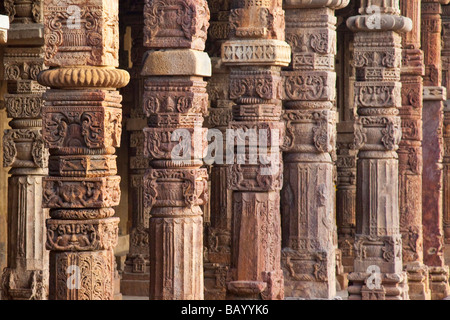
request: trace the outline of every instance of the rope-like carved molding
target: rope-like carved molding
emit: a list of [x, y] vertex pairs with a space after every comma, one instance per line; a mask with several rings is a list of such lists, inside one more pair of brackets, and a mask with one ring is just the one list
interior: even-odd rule
[[111, 68], [91, 67], [76, 67], [70, 68], [62, 68], [47, 70], [40, 73], [38, 77], [39, 81], [42, 85], [54, 88], [84, 88], [88, 87], [90, 88], [94, 87], [99, 88], [121, 88], [127, 85], [130, 79], [129, 73], [123, 70]]

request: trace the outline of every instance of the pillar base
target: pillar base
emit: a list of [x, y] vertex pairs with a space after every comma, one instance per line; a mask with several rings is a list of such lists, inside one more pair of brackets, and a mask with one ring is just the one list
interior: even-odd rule
[[405, 270], [407, 273], [408, 278], [409, 294], [410, 300], [431, 300], [431, 292], [429, 286], [428, 267], [420, 262], [406, 263]]
[[283, 289], [284, 287], [282, 270], [275, 271], [262, 273], [262, 277], [263, 281], [232, 281], [227, 284], [227, 294], [226, 299], [229, 300], [284, 300], [284, 293]]
[[4, 300], [47, 300], [48, 296], [48, 271], [44, 270], [21, 271], [19, 272], [15, 269], [5, 268], [2, 275], [1, 282], [1, 288], [2, 292], [1, 299]]
[[367, 287], [366, 282], [370, 275], [367, 273], [358, 273], [354, 272], [349, 275], [349, 286], [348, 288], [349, 296], [348, 300], [409, 300], [408, 291], [407, 276], [406, 272], [390, 274], [381, 274], [381, 283], [380, 288], [372, 290]]
[[449, 281], [449, 266], [443, 267], [429, 267], [429, 277], [431, 293], [431, 300], [442, 300], [450, 295], [450, 289], [448, 279]]
[[285, 290], [285, 296], [291, 298], [298, 297], [308, 299], [333, 299], [336, 295], [335, 260], [334, 252], [300, 252], [285, 248], [282, 252], [282, 266], [284, 274]]
[[128, 296], [141, 296], [148, 297], [149, 295], [150, 268], [150, 264], [148, 255], [136, 254], [128, 254], [125, 262], [125, 266], [122, 274], [121, 285], [121, 294]]

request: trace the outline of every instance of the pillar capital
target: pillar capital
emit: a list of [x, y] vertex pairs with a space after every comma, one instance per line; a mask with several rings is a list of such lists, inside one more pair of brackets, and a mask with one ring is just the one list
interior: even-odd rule
[[44, 0], [45, 9], [44, 14], [44, 33], [46, 48], [45, 61], [48, 66], [56, 67], [69, 66], [109, 66], [118, 67], [119, 34], [118, 23], [118, 2], [115, 0], [92, 0], [88, 1], [80, 0], [70, 0], [62, 2], [55, 0]]

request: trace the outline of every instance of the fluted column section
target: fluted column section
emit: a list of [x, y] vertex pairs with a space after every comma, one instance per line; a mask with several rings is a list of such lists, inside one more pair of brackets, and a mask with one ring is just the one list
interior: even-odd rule
[[396, 300], [408, 298], [406, 273], [402, 272], [402, 241], [400, 233], [398, 163], [397, 149], [401, 138], [401, 120], [398, 115], [401, 104], [401, 92], [400, 71], [402, 58], [401, 33], [410, 31], [412, 27], [411, 20], [400, 15], [399, 2], [394, 0], [363, 0], [359, 11], [360, 15], [347, 19], [347, 26], [355, 32], [354, 47], [354, 63], [356, 68], [355, 101], [359, 117], [355, 128], [356, 132], [355, 145], [359, 148], [357, 172], [357, 218], [355, 247], [356, 251], [354, 270], [349, 276], [350, 285], [348, 289], [350, 300], [372, 299], [377, 300]]
[[[212, 163], [210, 177], [211, 186], [210, 197], [210, 212], [209, 221], [205, 223], [205, 233], [204, 246], [206, 251], [204, 257], [205, 299], [224, 300], [226, 296], [226, 278], [230, 267], [231, 247], [232, 192], [227, 187], [227, 175], [228, 167], [225, 162], [217, 163]], [[228, 39], [230, 27], [229, 23], [230, 7], [230, 1], [208, 0], [208, 4], [211, 11], [211, 18], [206, 45], [206, 49], [212, 61], [212, 76], [208, 81], [207, 90], [211, 108], [207, 120], [207, 125], [213, 134], [221, 132], [224, 141], [223, 155], [226, 151], [226, 130], [232, 118], [232, 102], [229, 98], [228, 89], [230, 69], [224, 66], [221, 59], [221, 44]]]
[[42, 179], [48, 172], [48, 152], [44, 147], [42, 135], [42, 112], [43, 102], [42, 95], [46, 88], [37, 83], [37, 76], [44, 68], [44, 60], [42, 16], [42, 2], [12, 1], [4, 1], [11, 23], [9, 34], [10, 46], [4, 50], [4, 76], [8, 83], [8, 93], [4, 96], [11, 129], [6, 130], [3, 139], [3, 165], [11, 168], [8, 183], [8, 266], [4, 271], [2, 279], [3, 299], [20, 300], [24, 299], [39, 300], [48, 299], [48, 253], [45, 249], [45, 222], [49, 211], [42, 208]]
[[442, 43], [441, 39], [442, 25], [441, 17], [442, 9], [441, 4], [448, 4], [449, 0], [422, 0], [422, 28], [421, 32], [422, 48], [424, 52], [425, 74], [424, 80], [423, 133], [423, 191], [422, 195], [423, 205], [424, 263], [429, 266], [431, 295], [433, 300], [440, 300], [450, 295], [450, 290], [448, 282], [449, 272], [448, 266], [445, 266], [444, 255], [443, 206], [443, 157], [444, 153], [443, 128], [444, 116], [443, 103], [446, 99], [446, 88], [442, 86], [442, 66], [441, 55]]
[[144, 128], [145, 142], [144, 154], [151, 159], [151, 166], [144, 178], [145, 206], [151, 208], [151, 215], [149, 227], [150, 243], [150, 299], [179, 300], [204, 299], [203, 268], [203, 213], [200, 207], [207, 202], [207, 170], [202, 168], [202, 156], [206, 140], [206, 131], [203, 127], [203, 116], [207, 113], [208, 99], [204, 77], [211, 76], [211, 64], [208, 56], [204, 51], [210, 14], [206, 0], [147, 0], [144, 9], [145, 26], [144, 31], [144, 46], [152, 49], [146, 53], [142, 74], [146, 77], [144, 87], [143, 107], [148, 120], [148, 128]]
[[423, 263], [422, 201], [422, 177], [423, 165], [422, 142], [423, 137], [422, 130], [423, 88], [423, 76], [425, 71], [423, 61], [423, 53], [420, 49], [421, 11], [421, 0], [407, 1], [402, 0], [401, 5], [401, 11], [403, 15], [411, 19], [413, 23], [413, 30], [402, 35], [403, 55], [403, 63], [401, 71], [402, 93], [402, 106], [399, 111], [402, 122], [402, 140], [399, 145], [399, 193], [400, 227], [402, 236], [403, 256], [403, 263], [408, 274], [409, 294], [411, 300], [430, 300], [430, 294], [428, 280], [428, 269]]
[[[230, 16], [230, 40], [222, 44], [222, 62], [231, 68], [229, 97], [236, 104], [233, 108], [233, 120], [228, 128], [237, 134], [233, 145], [245, 146], [245, 154], [237, 148], [238, 153], [229, 169], [228, 176], [228, 188], [233, 190], [233, 206], [231, 268], [227, 288], [227, 298], [240, 299], [283, 299], [284, 295], [283, 275], [280, 264], [281, 248], [280, 190], [282, 186], [282, 167], [280, 149], [280, 144], [284, 131], [284, 126], [281, 121], [281, 66], [287, 66], [290, 60], [290, 48], [284, 40], [284, 16], [281, 0], [252, 1], [248, 0], [241, 1], [235, 0], [232, 4]], [[259, 143], [250, 148], [250, 143], [252, 132]], [[267, 141], [263, 148], [261, 137]], [[257, 160], [252, 162], [252, 157], [259, 156]]]
[[118, 66], [118, 0], [75, 0], [64, 2], [53, 0], [44, 0], [45, 63], [52, 69], [40, 73], [38, 80], [40, 84], [51, 88], [44, 94], [45, 105], [43, 109], [43, 135], [46, 145], [50, 149], [49, 176], [43, 179], [43, 206], [50, 209], [51, 219], [47, 220], [47, 248], [50, 252], [50, 287], [49, 298], [53, 300], [114, 300], [115, 260], [113, 250], [117, 242], [119, 218], [114, 218], [114, 207], [120, 202], [120, 178], [117, 174], [115, 150], [120, 144], [122, 124], [121, 96], [116, 89], [125, 86], [129, 80], [129, 73], [114, 68]]
[[335, 218], [335, 190], [332, 154], [335, 150], [336, 138], [336, 86], [335, 59], [337, 42], [335, 9], [344, 8], [350, 1], [294, 1], [286, 0], [283, 5], [286, 10], [286, 38], [292, 49], [292, 62], [288, 71], [283, 72], [286, 130], [286, 140], [284, 160], [284, 186], [282, 192], [282, 213], [283, 243], [282, 264], [285, 277], [286, 295], [290, 297], [317, 298], [333, 298], [336, 293], [336, 262], [337, 234]]

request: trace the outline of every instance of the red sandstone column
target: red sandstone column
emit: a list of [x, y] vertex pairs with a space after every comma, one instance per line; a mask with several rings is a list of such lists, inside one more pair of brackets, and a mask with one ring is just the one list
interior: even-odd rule
[[[444, 103], [444, 158], [443, 163], [444, 169], [443, 197], [444, 196], [443, 216], [444, 228], [445, 244], [450, 244], [450, 101], [448, 98]], [[444, 85], [449, 93], [450, 89], [450, 5], [442, 6], [443, 13], [442, 15], [443, 25], [442, 23], [443, 31], [442, 65], [443, 71], [443, 87]], [[450, 263], [448, 255], [446, 254], [446, 264]], [[444, 251], [449, 252], [449, 246], [446, 246]]]
[[354, 47], [354, 64], [356, 68], [355, 102], [359, 116], [355, 128], [355, 146], [359, 148], [357, 174], [357, 216], [355, 248], [356, 252], [354, 272], [349, 275], [350, 284], [348, 289], [350, 300], [399, 300], [408, 298], [406, 273], [403, 272], [402, 253], [402, 241], [400, 231], [398, 180], [399, 171], [397, 150], [401, 137], [401, 120], [398, 116], [401, 105], [401, 92], [400, 71], [402, 58], [401, 33], [410, 31], [412, 27], [411, 20], [400, 15], [398, 0], [362, 0], [359, 15], [347, 20], [347, 26], [355, 32]]
[[43, 26], [43, 8], [41, 3], [9, 0], [3, 2], [12, 25], [8, 33], [10, 43], [4, 52], [4, 78], [7, 82], [8, 93], [5, 97], [6, 111], [11, 129], [6, 130], [3, 139], [3, 167], [10, 167], [8, 183], [8, 222], [8, 266], [3, 271], [2, 282], [2, 300], [46, 300], [48, 296], [48, 252], [45, 248], [45, 222], [48, 217], [48, 210], [42, 208], [42, 178], [48, 174], [48, 151], [44, 146], [42, 134], [42, 109], [44, 102], [42, 98], [45, 88], [37, 83], [37, 75], [44, 69]]
[[202, 127], [203, 117], [207, 112], [208, 104], [208, 96], [206, 92], [206, 83], [203, 78], [211, 75], [211, 64], [208, 55], [204, 52], [210, 15], [206, 0], [147, 0], [144, 9], [145, 26], [144, 31], [144, 46], [151, 49], [146, 55], [142, 73], [145, 78], [143, 104], [149, 127], [144, 129], [145, 141], [144, 154], [151, 159], [151, 169], [147, 170], [144, 180], [145, 204], [147, 208], [151, 207], [149, 228], [150, 242], [150, 299], [179, 300], [204, 299], [203, 269], [203, 213], [200, 207], [207, 202], [207, 170], [202, 168], [202, 158], [206, 140], [206, 130]]
[[43, 135], [46, 145], [50, 149], [49, 176], [43, 180], [43, 206], [50, 209], [51, 219], [47, 220], [47, 248], [50, 252], [50, 286], [49, 295], [51, 300], [110, 300], [114, 298], [115, 259], [113, 251], [117, 241], [119, 219], [112, 217], [115, 213], [113, 207], [120, 203], [120, 178], [117, 174], [115, 150], [120, 144], [122, 120], [121, 97], [116, 89], [125, 86], [129, 80], [129, 73], [114, 68], [118, 66], [119, 35], [118, 30], [118, 0], [74, 0], [68, 1], [44, 0], [45, 62], [51, 69], [42, 72], [38, 79], [39, 83], [50, 88], [44, 95], [45, 105], [43, 109]]
[[402, 106], [399, 110], [402, 121], [402, 140], [399, 145], [399, 190], [400, 230], [402, 234], [403, 254], [403, 263], [408, 273], [409, 297], [413, 300], [430, 300], [430, 295], [428, 281], [428, 269], [423, 263], [422, 201], [422, 171], [423, 167], [422, 150], [422, 138], [423, 78], [424, 70], [423, 53], [420, 49], [421, 11], [421, 1], [415, 0], [401, 1], [401, 11], [403, 15], [410, 18], [413, 22], [413, 31], [402, 34], [403, 54], [403, 63], [401, 71], [402, 91]]
[[283, 5], [286, 10], [286, 38], [292, 49], [292, 61], [289, 70], [282, 73], [284, 78], [284, 98], [287, 142], [285, 146], [284, 165], [284, 186], [282, 191], [283, 239], [282, 263], [285, 279], [285, 294], [290, 297], [317, 298], [333, 298], [336, 293], [336, 259], [337, 235], [335, 217], [335, 199], [334, 166], [331, 155], [335, 151], [336, 135], [336, 75], [335, 71], [336, 37], [336, 23], [335, 10], [346, 6], [349, 1], [294, 1], [286, 0]]
[[[281, 0], [241, 1], [235, 0], [230, 15], [230, 40], [222, 45], [222, 62], [231, 68], [229, 97], [237, 104], [233, 108], [233, 120], [228, 128], [241, 133], [234, 141], [243, 145], [253, 129], [256, 134], [259, 144], [251, 154], [248, 138], [245, 149], [246, 155], [238, 154], [230, 166], [228, 174], [228, 188], [234, 191], [233, 202], [231, 265], [230, 280], [227, 285], [227, 298], [248, 299], [283, 299], [284, 295], [283, 275], [280, 264], [281, 250], [280, 190], [282, 186], [282, 165], [280, 159], [280, 146], [284, 128], [281, 118], [281, 93], [282, 89], [281, 66], [287, 66], [290, 60], [290, 48], [284, 40], [284, 13], [281, 7]], [[265, 148], [262, 147], [260, 137], [265, 135], [267, 142], [267, 157], [258, 157], [257, 161], [251, 162], [251, 155], [261, 155]]]
[[448, 280], [449, 271], [444, 261], [443, 204], [443, 175], [442, 164], [444, 151], [443, 136], [443, 103], [446, 99], [446, 88], [442, 86], [442, 76], [441, 53], [442, 46], [441, 39], [442, 26], [441, 17], [441, 4], [449, 4], [448, 0], [442, 1], [422, 0], [422, 47], [424, 54], [425, 69], [424, 86], [423, 129], [423, 160], [424, 164], [423, 173], [423, 224], [424, 246], [424, 263], [429, 266], [432, 300], [440, 300], [450, 295]]

